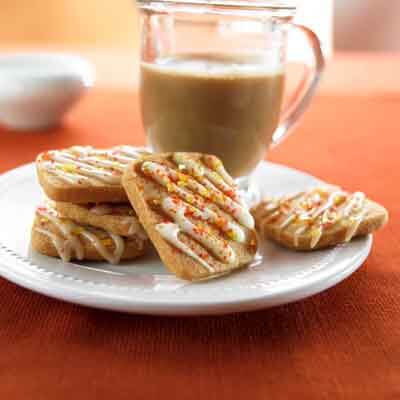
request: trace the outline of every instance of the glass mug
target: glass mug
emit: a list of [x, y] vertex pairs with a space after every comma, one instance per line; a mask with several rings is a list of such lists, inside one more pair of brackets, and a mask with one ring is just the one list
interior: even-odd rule
[[[315, 34], [307, 28], [291, 23], [297, 8], [293, 5], [274, 1], [138, 0], [141, 31], [140, 94], [142, 117], [148, 143], [152, 150], [157, 152], [190, 151], [213, 154], [221, 158], [227, 170], [236, 178], [248, 179], [249, 175], [264, 158], [268, 148], [279, 143], [288, 133], [307, 107], [315, 91], [324, 66], [324, 61], [319, 41]], [[312, 52], [305, 56], [306, 72], [286, 107], [282, 111], [288, 34], [292, 29], [301, 32], [310, 45]]]

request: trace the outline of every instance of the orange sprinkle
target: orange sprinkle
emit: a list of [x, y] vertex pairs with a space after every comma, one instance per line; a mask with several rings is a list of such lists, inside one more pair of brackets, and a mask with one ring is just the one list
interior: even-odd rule
[[50, 161], [52, 158], [49, 152], [45, 152], [42, 156], [42, 159], [46, 161]]

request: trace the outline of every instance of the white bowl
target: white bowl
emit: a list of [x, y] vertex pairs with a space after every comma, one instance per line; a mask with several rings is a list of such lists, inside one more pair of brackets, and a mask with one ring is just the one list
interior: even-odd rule
[[94, 78], [93, 68], [89, 62], [77, 55], [62, 53], [18, 53], [0, 55], [0, 123], [14, 130], [38, 130], [50, 128], [59, 124], [63, 116], [77, 100], [87, 88], [93, 84]]

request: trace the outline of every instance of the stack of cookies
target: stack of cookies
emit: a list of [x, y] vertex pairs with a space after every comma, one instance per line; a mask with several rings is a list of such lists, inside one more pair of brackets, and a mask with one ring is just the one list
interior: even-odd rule
[[148, 239], [129, 201], [121, 183], [121, 178], [126, 166], [147, 153], [143, 150], [129, 146], [121, 146], [108, 149], [97, 149], [90, 147], [76, 146], [67, 149], [44, 152], [39, 155], [36, 161], [39, 182], [48, 199], [37, 208], [32, 233], [32, 246], [36, 251], [49, 256], [60, 257], [63, 261], [78, 260], [106, 260], [114, 265], [121, 260], [131, 260], [144, 254], [148, 245]]
[[32, 247], [40, 253], [68, 260], [106, 260], [111, 263], [117, 263], [121, 260], [131, 260], [145, 253], [151, 240], [166, 267], [180, 278], [196, 281], [218, 277], [247, 266], [255, 257], [258, 243], [256, 229], [261, 237], [294, 250], [311, 251], [350, 241], [355, 237], [368, 234], [384, 225], [388, 218], [387, 211], [380, 205], [371, 201], [362, 192], [348, 193], [336, 187], [327, 185], [278, 198], [267, 198], [250, 211], [240, 197], [236, 184], [217, 156], [183, 152], [154, 154], [129, 146], [121, 146], [105, 150], [76, 146], [68, 149], [51, 151], [40, 154], [37, 159], [37, 170], [40, 183], [49, 200], [37, 209], [32, 234]]
[[196, 281], [221, 276], [248, 265], [253, 259], [257, 250], [257, 243], [254, 220], [249, 210], [240, 199], [235, 183], [225, 170], [220, 160], [214, 156], [191, 153], [150, 154], [137, 148], [122, 146], [104, 150], [78, 146], [67, 149], [50, 151], [40, 154], [37, 159], [37, 171], [40, 184], [49, 200], [37, 209], [32, 232], [32, 248], [38, 252], [65, 260], [106, 260], [114, 264], [123, 259], [133, 259], [145, 253], [150, 238], [166, 267], [180, 278]]

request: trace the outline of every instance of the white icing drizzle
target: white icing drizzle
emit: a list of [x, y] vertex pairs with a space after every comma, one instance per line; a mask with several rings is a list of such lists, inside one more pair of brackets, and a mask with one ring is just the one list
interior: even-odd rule
[[66, 262], [70, 261], [73, 255], [79, 260], [84, 259], [84, 246], [79, 239], [79, 235], [85, 237], [102, 257], [112, 264], [118, 264], [124, 251], [125, 245], [124, 239], [115, 234], [107, 233], [109, 237], [113, 242], [115, 248], [113, 252], [109, 251], [98, 236], [83, 226], [76, 224], [68, 219], [61, 219], [55, 210], [41, 207], [37, 209], [37, 214], [41, 217], [52, 223], [57, 229], [60, 232], [61, 236], [49, 230], [42, 227], [36, 227], [35, 230], [47, 236], [51, 239], [53, 244], [62, 260]]
[[[58, 178], [56, 178], [52, 175], [51, 174], [51, 179], [57, 181], [62, 180], [67, 183], [71, 184], [75, 184], [77, 181], [77, 176], [73, 174], [62, 170], [58, 163], [56, 163], [51, 167], [51, 169], [49, 165], [45, 165], [44, 168], [46, 171], [51, 173], [53, 167], [59, 168], [58, 172]], [[79, 181], [81, 183], [86, 183], [90, 182], [90, 179], [82, 176]]]
[[200, 227], [193, 224], [189, 219], [185, 217], [186, 207], [185, 203], [183, 201], [169, 197], [163, 198], [162, 208], [166, 214], [170, 216], [180, 228], [182, 232], [186, 233], [209, 250], [223, 263], [231, 264], [235, 262], [236, 258], [235, 254], [232, 248], [223, 240], [214, 235], [210, 232], [200, 228]]
[[[187, 174], [179, 174], [171, 168], [151, 161], [145, 161], [142, 165], [142, 171], [146, 174], [150, 176], [160, 184], [167, 188], [170, 192], [175, 193], [190, 204], [203, 208], [206, 207], [204, 199], [215, 202], [219, 206], [228, 213], [241, 224], [249, 229], [254, 229], [254, 219], [248, 210], [240, 204], [234, 201], [229, 197], [216, 191], [211, 191]], [[173, 182], [181, 180], [184, 186], [187, 186], [194, 194], [179, 186]]]
[[101, 185], [105, 183], [111, 185], [119, 185], [123, 171], [128, 164], [133, 161], [148, 153], [144, 149], [127, 146], [121, 146], [108, 149], [98, 149], [88, 146], [75, 146], [67, 149], [50, 151], [43, 153], [39, 159], [39, 165], [49, 173], [52, 179], [57, 181], [64, 182], [71, 184], [80, 184]]
[[242, 227], [235, 222], [231, 222], [226, 218], [220, 216], [216, 212], [209, 208], [199, 209], [190, 205], [190, 204], [185, 203], [186, 208], [195, 218], [206, 221], [220, 229], [230, 238], [235, 241], [239, 243], [245, 243], [246, 239], [246, 234]]
[[206, 165], [216, 172], [228, 185], [232, 187], [236, 187], [236, 185], [234, 181], [225, 169], [222, 163], [217, 157], [210, 155], [204, 155], [203, 159]]
[[102, 204], [98, 204], [90, 208], [89, 209], [90, 212], [96, 215], [101, 216], [108, 215], [112, 214], [112, 206], [109, 204], [104, 203]]
[[202, 258], [189, 247], [182, 242], [178, 237], [179, 231], [180, 233], [180, 228], [177, 224], [173, 223], [161, 223], [156, 225], [156, 229], [164, 239], [183, 252], [188, 255], [195, 260], [205, 267], [209, 272], [214, 272], [214, 269]]
[[347, 217], [354, 211], [359, 212], [363, 207], [365, 200], [365, 194], [361, 192], [355, 192], [351, 197], [348, 202], [345, 206], [343, 210], [343, 215]]
[[350, 241], [357, 231], [359, 226], [361, 223], [367, 212], [367, 211], [363, 206], [365, 202], [365, 194], [361, 192], [355, 192], [352, 197], [342, 212], [345, 217], [349, 217], [353, 223], [349, 227], [347, 231], [345, 240]]
[[237, 192], [232, 189], [237, 187], [235, 185], [227, 174], [221, 163], [222, 169], [229, 178], [230, 180], [228, 184], [218, 172], [211, 169], [204, 165], [200, 165], [200, 164], [183, 153], [173, 153], [173, 159], [180, 167], [182, 166], [186, 168], [189, 173], [199, 180], [207, 189], [216, 191], [217, 192], [221, 191], [225, 194], [233, 198], [237, 201], [238, 199]]
[[297, 248], [299, 245], [299, 239], [300, 235], [304, 233], [307, 229], [307, 227], [303, 226], [302, 226], [296, 230], [294, 234], [294, 243]]
[[116, 264], [119, 263], [121, 257], [124, 251], [125, 246], [124, 241], [120, 236], [112, 233], [108, 233], [115, 245], [115, 249], [113, 253], [110, 253], [106, 248], [98, 237], [93, 233], [87, 230], [83, 230], [80, 234], [81, 235], [90, 241], [92, 245], [103, 258], [112, 264]]
[[[297, 197], [297, 201], [294, 201], [293, 205], [288, 214], [287, 219], [283, 221], [279, 227], [281, 231], [288, 226], [298, 217], [302, 220], [312, 222], [316, 220], [320, 215], [326, 211], [329, 211], [335, 203], [335, 199], [339, 196], [343, 196], [345, 194], [341, 191], [337, 191], [330, 194], [326, 202], [316, 209], [312, 208], [306, 211], [301, 207], [301, 204], [310, 200], [309, 194], [304, 194], [303, 196]], [[312, 201], [314, 200], [318, 202], [322, 199], [319, 194], [315, 195], [312, 193], [310, 196]], [[317, 242], [318, 244], [319, 238]]]
[[63, 251], [60, 253], [60, 257], [65, 261], [65, 260], [69, 261], [73, 252], [78, 260], [82, 260], [84, 256], [84, 247], [79, 240], [77, 236], [72, 233], [76, 227], [76, 225], [72, 221], [68, 220], [62, 222], [58, 216], [56, 211], [49, 209], [37, 208], [37, 214], [45, 218], [51, 222], [58, 229], [62, 235], [66, 238], [64, 246], [62, 246]]
[[[64, 262], [70, 262], [71, 254], [74, 250], [74, 248], [70, 241], [66, 240], [55, 234], [45, 229], [39, 228], [35, 228], [36, 231], [50, 238], [59, 255]], [[83, 256], [77, 252], [75, 255], [78, 260], [83, 260]]]
[[268, 201], [264, 207], [261, 219], [263, 227], [277, 219], [283, 214], [287, 217], [278, 225], [278, 235], [293, 224], [299, 227], [294, 231], [294, 245], [298, 247], [300, 236], [308, 231], [311, 231], [311, 240], [310, 247], [313, 248], [317, 246], [325, 230], [333, 227], [340, 222], [344, 222], [347, 226], [345, 238], [346, 242], [350, 241], [356, 233], [358, 228], [367, 212], [365, 205], [365, 196], [362, 192], [357, 192], [351, 195], [341, 190], [332, 187], [322, 188], [318, 187], [308, 192], [302, 192], [292, 196], [275, 199]]
[[[178, 233], [182, 232], [188, 235], [210, 252], [218, 259], [225, 264], [232, 265], [236, 263], [236, 255], [232, 248], [227, 241], [219, 237], [203, 224], [194, 224], [188, 217], [206, 222], [214, 226], [231, 239], [242, 244], [246, 241], [246, 232], [240, 224], [247, 228], [251, 229], [255, 226], [253, 218], [246, 208], [239, 202], [236, 187], [231, 185], [232, 179], [225, 173], [227, 177], [221, 176], [215, 171], [182, 153], [173, 153], [172, 158], [177, 165], [180, 172], [163, 164], [151, 161], [144, 161], [141, 167], [142, 172], [167, 189], [170, 194], [162, 200], [161, 208], [174, 222], [160, 224], [156, 228], [165, 239], [188, 255], [197, 260], [202, 259], [201, 265], [207, 264], [207, 269], [213, 268], [193, 250], [179, 240]], [[223, 211], [232, 216], [235, 222], [230, 221], [222, 212]]]
[[128, 234], [129, 236], [136, 235], [141, 239], [143, 240], [147, 240], [149, 238], [148, 237], [144, 229], [136, 217], [126, 217], [125, 223], [129, 226], [128, 230]]
[[[99, 160], [98, 164], [94, 166], [92, 160], [91, 162], [92, 157], [81, 158], [85, 161], [80, 161], [79, 157], [72, 157], [70, 154], [64, 155], [60, 152], [56, 151], [53, 156], [54, 163], [55, 167], [62, 170], [67, 167], [67, 172], [74, 172], [77, 176], [81, 175], [88, 178], [94, 178], [103, 182], [113, 184], [117, 184], [119, 180], [118, 176], [115, 175], [115, 171], [106, 166]], [[115, 168], [119, 169], [118, 163], [115, 163]]]
[[134, 235], [138, 235], [142, 239], [147, 239], [147, 235], [144, 230], [138, 219], [134, 214], [134, 210], [130, 205], [124, 204], [118, 204], [103, 203], [95, 205], [89, 208], [89, 212], [90, 212], [98, 216], [102, 216], [111, 215], [123, 218], [122, 223], [129, 227], [127, 233], [129, 236]]

